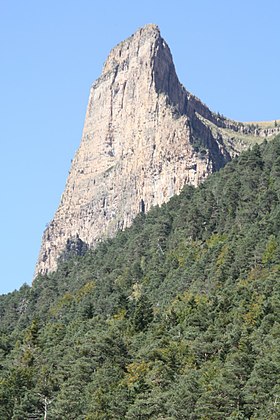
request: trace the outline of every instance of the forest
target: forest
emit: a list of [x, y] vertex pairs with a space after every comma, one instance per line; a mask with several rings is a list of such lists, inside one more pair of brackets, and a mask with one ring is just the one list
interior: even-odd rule
[[190, 419], [216, 420], [225, 419], [280, 419], [280, 135], [273, 140], [253, 147], [233, 160], [197, 188], [187, 186], [167, 203], [137, 217], [132, 226], [79, 257], [71, 254], [60, 263], [56, 272], [35, 278], [32, 287], [24, 284], [18, 291], [0, 296], [0, 419], [5, 420], [60, 420], [159, 419], [163, 420]]

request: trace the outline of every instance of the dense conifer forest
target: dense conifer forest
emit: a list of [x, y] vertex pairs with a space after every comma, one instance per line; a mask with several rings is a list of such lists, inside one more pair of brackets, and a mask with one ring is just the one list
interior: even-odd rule
[[180, 195], [172, 198], [169, 203], [138, 216], [130, 228], [80, 257], [71, 256], [60, 264], [57, 272], [36, 278], [32, 287], [25, 285], [18, 291], [0, 297], [0, 419], [6, 420], [45, 419], [49, 420], [162, 419], [166, 420], [185, 419], [217, 420], [222, 419], [280, 419], [280, 135], [275, 140], [255, 146], [232, 161], [198, 188], [186, 187]]

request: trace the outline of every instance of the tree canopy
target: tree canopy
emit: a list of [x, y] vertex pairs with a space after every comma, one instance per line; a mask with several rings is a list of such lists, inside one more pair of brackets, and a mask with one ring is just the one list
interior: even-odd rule
[[240, 155], [196, 189], [188, 186], [166, 204], [138, 216], [131, 227], [82, 256], [65, 255], [56, 272], [36, 278], [31, 288], [25, 284], [20, 290], [0, 297], [0, 418], [4, 420], [41, 419], [55, 420], [132, 419], [280, 419], [280, 413], [280, 139], [279, 135], [275, 140], [258, 145]]

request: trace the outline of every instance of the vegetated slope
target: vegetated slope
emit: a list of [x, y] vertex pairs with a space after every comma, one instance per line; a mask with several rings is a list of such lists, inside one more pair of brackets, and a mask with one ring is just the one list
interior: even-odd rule
[[167, 204], [138, 217], [130, 228], [81, 257], [72, 258], [61, 264], [54, 274], [38, 277], [32, 288], [25, 286], [17, 292], [1, 297], [0, 304], [1, 326], [1, 346], [0, 419], [11, 419], [62, 419], [278, 419], [280, 415], [280, 325], [280, 135], [275, 140], [243, 153], [197, 188], [187, 187]]

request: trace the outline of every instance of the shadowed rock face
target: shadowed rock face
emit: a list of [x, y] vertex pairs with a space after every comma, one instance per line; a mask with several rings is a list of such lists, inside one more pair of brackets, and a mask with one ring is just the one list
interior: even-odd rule
[[226, 127], [230, 125], [226, 119], [221, 120], [179, 83], [169, 48], [160, 35], [158, 27], [154, 25], [147, 25], [111, 51], [104, 65], [101, 77], [91, 87], [81, 143], [73, 162], [59, 208], [44, 234], [35, 274], [51, 272], [56, 269], [57, 261], [72, 240], [84, 244], [82, 248], [95, 246], [97, 242], [104, 238], [113, 236], [118, 229], [123, 229], [130, 225], [137, 213], [148, 211], [152, 206], [166, 202], [175, 194], [179, 193], [185, 184], [197, 185], [206, 179], [209, 174], [223, 166], [234, 155], [238, 153], [241, 147], [224, 142], [222, 135], [214, 135], [207, 121], [219, 127]]

